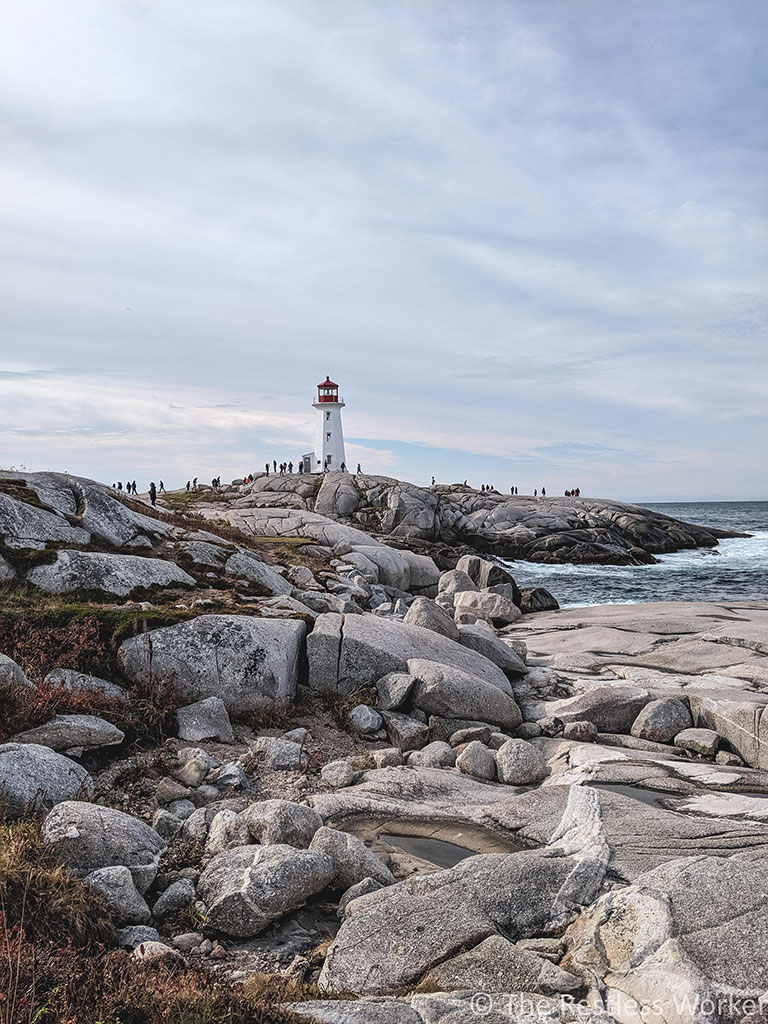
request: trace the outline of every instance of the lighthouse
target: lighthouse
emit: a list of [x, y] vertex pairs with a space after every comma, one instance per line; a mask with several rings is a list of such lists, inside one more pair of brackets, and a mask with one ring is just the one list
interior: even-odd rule
[[345, 404], [339, 396], [339, 386], [328, 377], [317, 386], [317, 396], [312, 406], [318, 411], [318, 420], [316, 427], [315, 446], [311, 461], [311, 473], [321, 473], [327, 471], [340, 470], [346, 461], [342, 424], [341, 411]]

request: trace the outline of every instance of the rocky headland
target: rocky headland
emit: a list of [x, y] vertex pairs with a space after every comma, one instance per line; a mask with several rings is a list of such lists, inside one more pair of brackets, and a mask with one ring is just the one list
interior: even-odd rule
[[768, 973], [768, 603], [657, 603], [560, 610], [551, 594], [519, 590], [510, 571], [490, 556], [645, 562], [658, 552], [718, 542], [716, 534], [632, 506], [587, 500], [509, 498], [458, 487], [425, 489], [375, 477], [263, 478], [219, 492], [173, 495], [156, 511], [91, 481], [54, 474], [0, 474], [0, 899], [0, 978], [28, 1019], [124, 1020], [115, 1009], [130, 996], [135, 1020], [161, 1020], [161, 1000], [186, 1000], [178, 1020], [418, 1024], [526, 1021], [679, 1024], [759, 1024]]

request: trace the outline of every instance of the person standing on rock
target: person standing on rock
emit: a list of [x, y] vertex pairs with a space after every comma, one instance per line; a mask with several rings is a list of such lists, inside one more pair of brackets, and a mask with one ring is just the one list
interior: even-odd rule
[[345, 462], [342, 462], [340, 466], [341, 472], [346, 472], [346, 466]]
[[189, 492], [191, 487], [191, 484], [189, 480], [188, 480], [186, 484], [186, 491]]
[[150, 483], [149, 490], [149, 495], [151, 503], [153, 507], [156, 505], [157, 495], [156, 485], [155, 485], [154, 481]]
[[293, 475], [293, 463], [292, 461], [288, 463], [288, 471], [289, 475]]
[[538, 492], [536, 488], [534, 488], [534, 493], [533, 491], [534, 497], [536, 497], [538, 496]]
[[435, 486], [435, 479], [434, 474], [431, 478], [431, 486]]
[[542, 487], [541, 493], [542, 497], [546, 496], [546, 491], [545, 487]]
[[162, 482], [162, 478], [159, 483], [159, 493], [166, 493], [163, 481]]
[[358, 475], [362, 475], [362, 472], [360, 463], [357, 464], [356, 474]]

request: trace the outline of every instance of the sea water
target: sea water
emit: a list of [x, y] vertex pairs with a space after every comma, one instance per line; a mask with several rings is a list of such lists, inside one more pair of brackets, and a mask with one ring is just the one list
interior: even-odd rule
[[550, 565], [516, 561], [507, 563], [520, 587], [541, 586], [550, 591], [563, 607], [654, 601], [768, 601], [768, 501], [758, 502], [689, 502], [644, 504], [646, 508], [695, 524], [751, 534], [744, 538], [721, 539], [716, 548], [701, 548], [657, 556], [658, 564], [634, 566], [578, 565]]

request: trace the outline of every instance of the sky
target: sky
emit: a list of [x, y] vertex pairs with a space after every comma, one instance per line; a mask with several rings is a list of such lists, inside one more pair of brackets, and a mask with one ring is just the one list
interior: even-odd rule
[[586, 495], [642, 500], [768, 499], [768, 65], [768, 5], [749, 0], [108, 0], [6, 0], [0, 44], [0, 100], [4, 125], [0, 366], [0, 466], [76, 473], [108, 482], [234, 478], [264, 466], [265, 460], [296, 461], [313, 443], [315, 385], [329, 375], [342, 386], [348, 465], [421, 483], [459, 481], [554, 494], [578, 485]]

